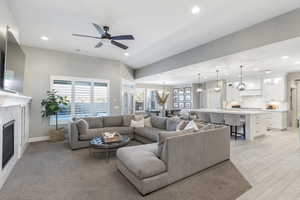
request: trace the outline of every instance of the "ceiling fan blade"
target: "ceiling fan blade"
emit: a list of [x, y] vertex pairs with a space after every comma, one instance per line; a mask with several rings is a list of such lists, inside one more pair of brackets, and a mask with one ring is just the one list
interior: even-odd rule
[[131, 35], [118, 35], [120, 36], [114, 36], [110, 38], [113, 40], [134, 40], [135, 38]]
[[76, 34], [72, 34], [73, 36], [82, 37], [93, 38], [97, 39], [101, 39], [101, 37], [90, 36], [88, 35]]
[[101, 41], [99, 42], [95, 45], [95, 48], [100, 48], [103, 44]]
[[111, 40], [111, 44], [112, 44], [119, 47], [123, 49], [128, 49], [128, 46], [125, 45], [120, 43], [113, 40]]
[[105, 32], [102, 27], [97, 24], [93, 23], [92, 22], [93, 25], [96, 29], [100, 35], [106, 34], [105, 33]]

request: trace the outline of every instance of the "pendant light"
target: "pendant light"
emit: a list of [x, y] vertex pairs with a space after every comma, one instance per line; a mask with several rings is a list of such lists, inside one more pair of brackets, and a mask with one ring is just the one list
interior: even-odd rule
[[237, 87], [237, 90], [239, 91], [243, 91], [246, 89], [246, 85], [247, 84], [243, 83], [243, 77], [242, 70], [243, 66], [241, 64], [240, 69], [240, 82]]
[[217, 76], [217, 83], [215, 88], [214, 89], [215, 92], [220, 92], [221, 91], [221, 87], [219, 87], [219, 70], [216, 70]]
[[198, 94], [199, 93], [203, 92], [203, 90], [201, 86], [200, 77], [201, 79], [200, 73], [198, 73], [199, 87], [197, 89]]

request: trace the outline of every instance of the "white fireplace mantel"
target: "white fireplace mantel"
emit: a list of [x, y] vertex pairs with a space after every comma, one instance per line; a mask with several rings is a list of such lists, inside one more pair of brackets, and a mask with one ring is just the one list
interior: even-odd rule
[[[0, 190], [3, 185], [11, 172], [15, 165], [21, 157], [27, 146], [29, 137], [29, 120], [31, 97], [24, 96], [12, 93], [5, 92], [0, 90], [0, 165]], [[14, 154], [5, 167], [2, 170], [2, 159], [3, 129], [3, 125], [11, 121], [14, 120], [14, 125], [15, 123], [14, 130]]]

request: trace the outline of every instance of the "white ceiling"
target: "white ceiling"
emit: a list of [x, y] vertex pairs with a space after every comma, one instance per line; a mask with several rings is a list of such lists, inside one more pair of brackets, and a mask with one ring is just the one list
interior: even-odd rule
[[[116, 0], [22, 0], [6, 0], [8, 1], [19, 26], [21, 43], [26, 45], [65, 51], [73, 52], [77, 49], [82, 50], [76, 53], [108, 58], [122, 61], [134, 68], [138, 68], [178, 53], [220, 37], [300, 7], [300, 0], [294, 0], [183, 0], [147, 0], [132, 0], [128, 1]], [[111, 33], [115, 35], [120, 34], [133, 34], [137, 40], [133, 41], [123, 42], [131, 47], [128, 50], [131, 56], [127, 57], [123, 56], [124, 50], [118, 48], [107, 44], [99, 49], [93, 49], [96, 43], [96, 39], [80, 38], [71, 37], [71, 33], [79, 33], [93, 35], [97, 35], [97, 33], [91, 25], [92, 21], [101, 25], [109, 25], [111, 28]], [[190, 11], [194, 5], [198, 5], [202, 11], [197, 15], [192, 15]], [[43, 41], [39, 39], [43, 35], [49, 37], [49, 41]]]
[[[201, 82], [216, 80], [216, 70], [219, 69], [221, 78], [232, 81], [239, 79], [240, 69], [240, 65], [243, 65], [244, 77], [262, 76], [266, 75], [265, 70], [272, 70], [271, 74], [283, 74], [291, 72], [300, 72], [300, 38], [296, 38], [294, 39], [288, 40], [259, 48], [246, 51], [220, 58], [188, 66], [159, 74], [137, 79], [137, 83], [175, 85], [193, 83], [198, 83], [198, 73], [201, 73]], [[283, 56], [288, 56], [288, 59], [282, 59]]]

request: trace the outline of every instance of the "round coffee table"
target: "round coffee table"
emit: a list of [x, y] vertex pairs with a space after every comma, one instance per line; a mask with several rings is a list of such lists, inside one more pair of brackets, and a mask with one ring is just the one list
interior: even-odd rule
[[128, 136], [122, 136], [122, 137], [121, 141], [117, 142], [109, 143], [105, 143], [102, 137], [96, 137], [92, 139], [89, 143], [89, 152], [90, 156], [94, 155], [96, 153], [105, 153], [106, 155], [106, 161], [109, 161], [110, 157], [110, 152], [115, 152], [118, 148], [123, 147], [129, 144], [131, 140]]

